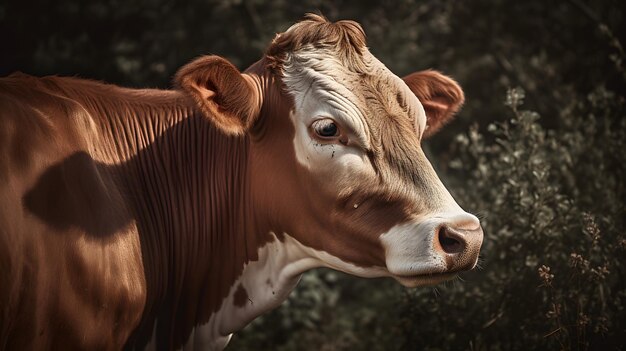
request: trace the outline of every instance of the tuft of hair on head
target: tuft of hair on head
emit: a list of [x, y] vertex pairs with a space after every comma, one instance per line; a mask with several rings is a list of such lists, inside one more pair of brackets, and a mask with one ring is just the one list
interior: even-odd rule
[[336, 50], [337, 54], [346, 62], [359, 62], [362, 54], [366, 47], [366, 36], [361, 26], [356, 22], [349, 20], [342, 20], [335, 22], [331, 22], [321, 15], [311, 13], [307, 13], [302, 21], [295, 24], [283, 33], [278, 33], [266, 51], [265, 55], [267, 62], [267, 67], [275, 71], [280, 71], [287, 58], [288, 53], [296, 52], [304, 48], [313, 48], [317, 49], [330, 48]]

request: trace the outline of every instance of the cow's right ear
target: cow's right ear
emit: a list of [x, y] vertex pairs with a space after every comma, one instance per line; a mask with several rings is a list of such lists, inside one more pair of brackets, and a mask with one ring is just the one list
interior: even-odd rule
[[203, 56], [184, 66], [178, 71], [175, 77], [175, 83], [187, 94], [192, 97], [203, 114], [213, 122], [215, 126], [230, 135], [243, 135], [259, 116], [261, 102], [261, 98], [253, 80], [249, 75], [243, 74], [233, 65], [225, 59], [218, 56]]

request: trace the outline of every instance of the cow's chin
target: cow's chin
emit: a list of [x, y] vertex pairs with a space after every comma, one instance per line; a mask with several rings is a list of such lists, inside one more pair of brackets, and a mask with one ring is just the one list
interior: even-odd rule
[[393, 275], [392, 277], [401, 284], [406, 287], [411, 288], [419, 287], [424, 286], [431, 286], [436, 285], [441, 283], [455, 278], [458, 272], [452, 272], [448, 273], [441, 273], [425, 274], [410, 276]]

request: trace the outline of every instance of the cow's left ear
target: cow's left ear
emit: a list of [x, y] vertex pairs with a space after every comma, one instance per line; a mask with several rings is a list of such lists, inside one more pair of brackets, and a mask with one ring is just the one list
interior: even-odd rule
[[261, 100], [259, 90], [255, 88], [254, 81], [251, 76], [241, 73], [237, 68], [224, 58], [217, 56], [203, 56], [184, 66], [178, 71], [175, 77], [175, 83], [187, 94], [192, 97], [203, 114], [213, 122], [215, 126], [228, 134], [235, 135], [243, 135], [257, 118], [260, 112]]
[[423, 137], [427, 138], [435, 133], [444, 125], [449, 121], [460, 108], [464, 102], [464, 94], [460, 86], [452, 79], [434, 70], [426, 70], [407, 75], [403, 79], [412, 92], [416, 95], [422, 104], [425, 110], [427, 119], [427, 128], [424, 133]]

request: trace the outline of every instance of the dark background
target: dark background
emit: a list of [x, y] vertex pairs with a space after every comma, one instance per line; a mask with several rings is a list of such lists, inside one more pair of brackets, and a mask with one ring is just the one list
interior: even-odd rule
[[456, 78], [466, 91], [467, 103], [454, 122], [425, 144], [433, 163], [462, 206], [482, 216], [486, 237], [480, 269], [442, 287], [407, 290], [390, 281], [357, 279], [323, 269], [308, 273], [290, 299], [278, 310], [259, 319], [232, 339], [231, 349], [313, 350], [394, 349], [504, 349], [621, 349], [626, 338], [624, 264], [625, 239], [626, 125], [624, 117], [625, 65], [624, 42], [624, 2], [617, 0], [595, 1], [506, 1], [502, 0], [350, 1], [307, 0], [298, 2], [250, 0], [192, 1], [136, 0], [86, 1], [7, 1], [0, 3], [0, 77], [17, 70], [34, 75], [66, 74], [128, 86], [169, 88], [176, 69], [201, 54], [223, 55], [243, 70], [260, 57], [272, 38], [309, 12], [320, 12], [332, 20], [355, 19], [364, 27], [371, 51], [399, 76], [431, 67]]
[[[578, 93], [583, 94], [602, 84], [615, 91], [624, 91], [623, 52], [618, 34], [626, 33], [623, 5], [619, 0], [597, 1], [507, 1], [503, 0], [355, 1], [314, 1], [214, 0], [168, 1], [164, 0], [58, 1], [23, 1], [9, 0], [0, 5], [0, 36], [3, 53], [0, 57], [0, 76], [17, 70], [34, 75], [66, 75], [84, 77], [132, 87], [151, 87], [168, 88], [177, 69], [197, 56], [211, 54], [223, 55], [242, 70], [258, 60], [274, 35], [285, 30], [307, 12], [322, 13], [331, 20], [352, 19], [360, 22], [366, 31], [370, 50], [393, 71], [400, 76], [425, 68], [438, 69], [456, 78], [467, 92], [467, 106], [448, 136], [467, 128], [470, 119], [484, 124], [505, 117], [505, 107], [501, 104], [505, 89], [517, 85], [525, 90], [527, 107], [553, 116]], [[559, 123], [550, 117], [543, 124]]]

